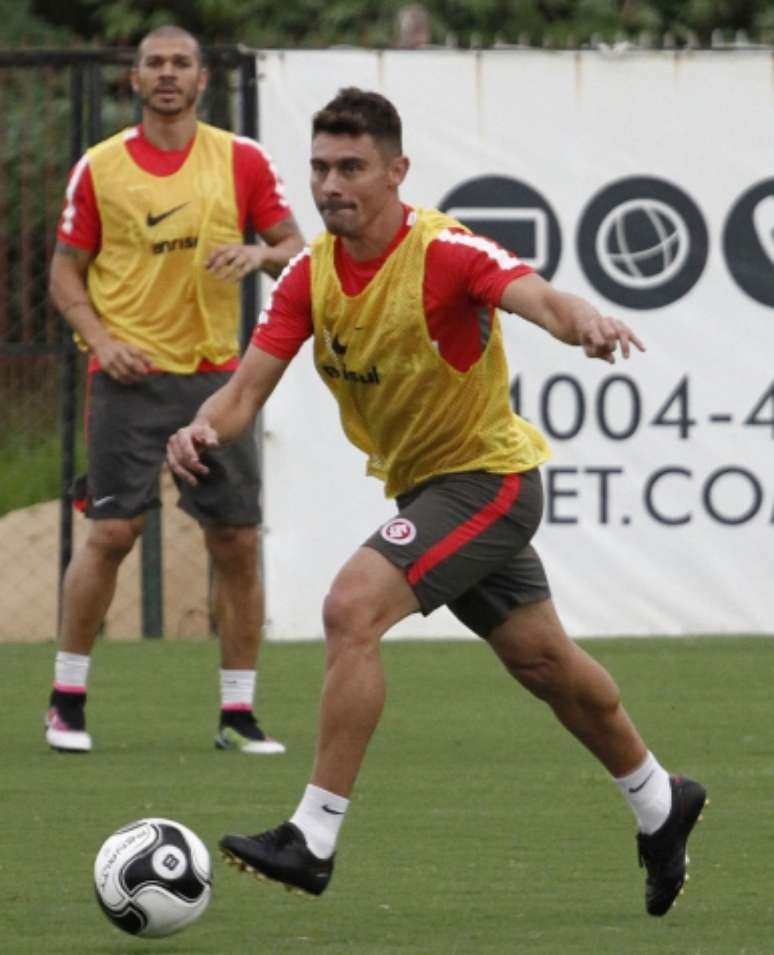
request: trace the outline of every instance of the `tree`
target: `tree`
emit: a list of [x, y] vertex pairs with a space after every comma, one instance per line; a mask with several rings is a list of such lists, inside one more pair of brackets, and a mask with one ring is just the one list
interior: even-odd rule
[[[176, 23], [196, 34], [204, 44], [244, 44], [258, 48], [324, 47], [339, 44], [380, 48], [395, 45], [397, 13], [409, 0], [292, 0], [283, 4], [272, 0], [68, 0], [0, 0], [0, 10], [5, 14], [0, 29], [7, 43], [14, 35], [38, 46], [71, 37], [99, 45], [134, 45], [145, 32], [164, 23]], [[774, 43], [774, 12], [770, 0], [424, 0], [431, 17], [434, 43], [454, 42], [462, 46], [486, 46], [498, 42], [553, 46], [585, 46], [599, 39], [609, 43], [623, 39], [660, 46], [669, 38], [677, 45], [710, 45], [719, 33], [730, 41], [740, 32], [752, 41]]]

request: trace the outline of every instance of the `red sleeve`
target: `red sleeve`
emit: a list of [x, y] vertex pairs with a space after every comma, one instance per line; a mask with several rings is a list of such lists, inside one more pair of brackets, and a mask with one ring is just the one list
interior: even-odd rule
[[57, 236], [60, 241], [96, 253], [101, 245], [101, 223], [88, 160], [88, 154], [84, 154], [73, 169], [69, 178], [65, 196], [65, 205], [59, 221]]
[[305, 342], [313, 333], [312, 314], [310, 255], [308, 247], [292, 259], [278, 278], [266, 306], [260, 315], [252, 336], [252, 344], [281, 360], [291, 360]]
[[469, 299], [488, 306], [498, 307], [504, 289], [511, 281], [534, 271], [514, 254], [491, 239], [459, 230], [447, 230], [430, 243], [426, 257], [426, 281], [431, 281], [433, 285], [439, 282], [450, 285], [445, 294], [438, 296], [444, 299], [453, 288], [459, 294], [464, 294]]
[[251, 222], [257, 232], [260, 233], [288, 217], [292, 212], [285, 196], [284, 184], [268, 154], [256, 141], [247, 137], [235, 137], [233, 151], [235, 187], [240, 224], [240, 228], [244, 230], [247, 222]]

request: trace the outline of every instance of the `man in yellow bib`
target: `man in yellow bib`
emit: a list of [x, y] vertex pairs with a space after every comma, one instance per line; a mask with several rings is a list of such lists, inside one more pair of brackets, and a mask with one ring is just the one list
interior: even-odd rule
[[[197, 40], [186, 31], [170, 25], [150, 32], [139, 46], [131, 80], [143, 106], [141, 125], [124, 131], [89, 149], [71, 172], [50, 275], [51, 297], [83, 346], [90, 350], [87, 416], [89, 466], [83, 508], [92, 520], [85, 543], [71, 561], [65, 577], [61, 635], [46, 725], [47, 743], [59, 752], [88, 752], [93, 745], [85, 723], [84, 706], [93, 645], [114, 594], [118, 569], [143, 529], [147, 510], [160, 506], [158, 482], [168, 436], [190, 419], [202, 401], [231, 377], [239, 362], [239, 281], [257, 269], [275, 277], [304, 245], [272, 162], [257, 142], [198, 122], [195, 108], [208, 79]], [[180, 506], [201, 524], [214, 571], [221, 664], [220, 679], [221, 708], [216, 747], [257, 754], [284, 753], [283, 744], [265, 735], [255, 719], [253, 704], [263, 608], [258, 558], [259, 476], [251, 422], [245, 421], [234, 443], [212, 455], [210, 479], [195, 491], [180, 482]], [[250, 221], [263, 242], [244, 245], [243, 231]]]
[[608, 770], [637, 817], [639, 858], [646, 867], [646, 911], [665, 915], [684, 885], [686, 841], [705, 803], [705, 788], [693, 780], [670, 775], [650, 753], [624, 709], [614, 680], [592, 657], [567, 638], [554, 608], [542, 563], [530, 542], [542, 515], [542, 491], [538, 468], [549, 452], [540, 432], [512, 412], [497, 306], [537, 324], [564, 343], [582, 347], [587, 356], [610, 362], [644, 346], [623, 322], [602, 315], [583, 299], [556, 291], [515, 256], [434, 209], [409, 209], [397, 194], [409, 166], [401, 145], [401, 121], [392, 104], [380, 95], [347, 88], [313, 118], [311, 189], [327, 230], [285, 272], [257, 326], [248, 355], [232, 381], [204, 403], [193, 422], [170, 438], [167, 458], [175, 474], [194, 485], [207, 477], [206, 451], [233, 439], [269, 397], [303, 340], [313, 335], [316, 368], [338, 401], [345, 435], [368, 455], [368, 470], [385, 481], [387, 495], [396, 497], [399, 513], [368, 538], [335, 577], [323, 608], [327, 651], [318, 743], [310, 782], [291, 820], [255, 836], [225, 835], [221, 849], [243, 868], [318, 896], [330, 881], [338, 835], [367, 746], [381, 716], [386, 693], [378, 646], [386, 631], [405, 616], [446, 605], [490, 646], [510, 674], [551, 707], [559, 720]]

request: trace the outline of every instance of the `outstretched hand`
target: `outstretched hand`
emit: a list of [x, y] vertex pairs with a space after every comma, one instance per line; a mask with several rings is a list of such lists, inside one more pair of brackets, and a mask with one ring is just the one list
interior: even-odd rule
[[645, 346], [637, 336], [623, 321], [598, 314], [584, 318], [578, 333], [579, 343], [588, 357], [603, 359], [611, 364], [615, 363], [615, 353], [619, 347], [621, 354], [624, 359], [630, 358], [632, 344], [642, 353], [646, 350]]
[[209, 473], [209, 468], [200, 460], [200, 452], [205, 449], [218, 447], [219, 443], [217, 432], [209, 425], [201, 423], [194, 423], [180, 429], [168, 439], [166, 459], [171, 471], [178, 477], [194, 487], [198, 484], [198, 478]]

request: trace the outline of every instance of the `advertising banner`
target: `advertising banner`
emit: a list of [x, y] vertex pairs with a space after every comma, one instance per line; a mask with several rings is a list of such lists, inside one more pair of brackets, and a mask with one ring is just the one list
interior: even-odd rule
[[[774, 632], [774, 135], [774, 74], [770, 52], [695, 52], [389, 51], [274, 52], [260, 57], [260, 137], [285, 178], [288, 195], [308, 239], [322, 228], [307, 187], [311, 116], [345, 85], [377, 90], [393, 100], [404, 121], [404, 148], [412, 163], [401, 197], [411, 205], [439, 207], [515, 252], [559, 288], [579, 294], [632, 325], [648, 351], [612, 365], [591, 360], [516, 316], [502, 314], [515, 409], [546, 432], [554, 454], [543, 470], [547, 509], [534, 543], [544, 561], [560, 615], [572, 636]], [[342, 436], [333, 401], [317, 377], [308, 344], [294, 362], [264, 411], [265, 549], [270, 637], [293, 639], [319, 636], [321, 601], [338, 567], [394, 510], [378, 482], [364, 476], [364, 458]], [[467, 631], [444, 609], [426, 619], [412, 617], [392, 631], [401, 636], [465, 636]]]

